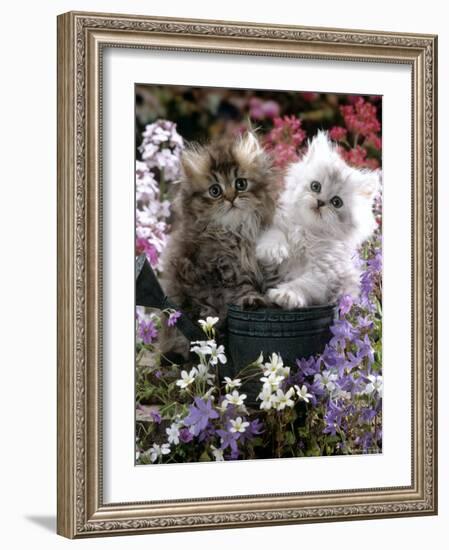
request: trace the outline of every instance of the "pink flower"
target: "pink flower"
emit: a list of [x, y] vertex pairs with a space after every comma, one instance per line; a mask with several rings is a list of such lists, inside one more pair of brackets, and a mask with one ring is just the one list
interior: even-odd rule
[[364, 143], [365, 145], [369, 144], [373, 146], [376, 150], [381, 150], [382, 146], [382, 141], [380, 137], [373, 133], [367, 136]]
[[273, 121], [275, 127], [265, 136], [264, 143], [265, 148], [272, 153], [276, 165], [282, 167], [286, 166], [289, 163], [296, 161], [299, 157], [299, 148], [306, 136], [305, 132], [301, 127], [301, 122], [296, 116], [284, 116], [283, 118], [275, 117]]
[[346, 97], [346, 99], [347, 103], [352, 105], [355, 104], [360, 97], [359, 95], [349, 94]]
[[342, 157], [347, 163], [357, 167], [364, 167], [372, 169], [375, 169], [379, 167], [379, 163], [377, 159], [371, 158], [367, 158], [367, 152], [364, 148], [359, 145], [347, 151], [343, 147], [339, 147], [339, 152]]
[[136, 240], [136, 256], [145, 253], [149, 261], [152, 266], [156, 266], [158, 259], [158, 253], [154, 246], [146, 239], [139, 236]]
[[176, 124], [167, 120], [160, 120], [146, 126], [142, 136], [142, 143], [139, 147], [142, 159], [136, 161], [136, 254], [145, 253], [151, 265], [161, 271], [162, 267], [159, 261], [160, 255], [166, 245], [169, 226], [168, 221], [170, 214], [170, 202], [164, 198], [167, 184], [174, 186], [180, 172], [180, 158], [183, 147], [183, 138], [176, 132]]
[[347, 131], [348, 130], [343, 127], [339, 126], [333, 126], [329, 131], [329, 137], [333, 140], [338, 141], [343, 140], [345, 139], [347, 135]]
[[354, 105], [344, 105], [339, 108], [344, 119], [345, 124], [349, 131], [356, 135], [366, 136], [380, 131], [380, 123], [377, 117], [377, 107], [366, 101], [361, 97], [359, 97], [355, 100]]
[[263, 109], [264, 113], [267, 118], [273, 118], [278, 117], [280, 113], [280, 109], [279, 105], [276, 101], [272, 100], [267, 100], [263, 105]]
[[264, 118], [263, 103], [261, 99], [257, 97], [252, 97], [249, 102], [250, 111], [249, 113], [251, 118], [255, 120], [260, 120]]
[[273, 118], [279, 116], [280, 110], [279, 104], [275, 100], [270, 100], [264, 101], [257, 97], [252, 97], [249, 102], [250, 112], [250, 117], [256, 120], [262, 120], [268, 118]]
[[318, 99], [319, 95], [319, 93], [315, 92], [301, 92], [300, 94], [304, 100], [308, 102], [312, 102]]

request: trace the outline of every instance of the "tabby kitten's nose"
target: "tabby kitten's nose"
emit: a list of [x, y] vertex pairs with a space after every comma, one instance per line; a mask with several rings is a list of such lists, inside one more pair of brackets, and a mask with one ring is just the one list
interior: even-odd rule
[[317, 199], [317, 207], [319, 208], [325, 205], [325, 202], [319, 199]]

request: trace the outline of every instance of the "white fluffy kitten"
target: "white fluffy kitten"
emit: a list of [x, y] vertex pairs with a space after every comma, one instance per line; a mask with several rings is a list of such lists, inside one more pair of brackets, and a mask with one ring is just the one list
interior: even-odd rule
[[278, 265], [280, 278], [276, 287], [269, 290], [267, 294], [270, 300], [282, 307], [289, 309], [336, 302], [342, 295], [347, 294], [357, 297], [359, 293], [360, 273], [353, 261], [356, 248], [365, 240], [371, 236], [376, 226], [375, 218], [372, 210], [373, 200], [379, 189], [379, 171], [362, 170], [350, 167], [340, 156], [325, 132], [319, 132], [310, 144], [307, 152], [301, 160], [290, 167], [287, 174], [285, 189], [281, 195], [273, 225], [260, 236], [257, 247], [257, 257], [266, 265]]

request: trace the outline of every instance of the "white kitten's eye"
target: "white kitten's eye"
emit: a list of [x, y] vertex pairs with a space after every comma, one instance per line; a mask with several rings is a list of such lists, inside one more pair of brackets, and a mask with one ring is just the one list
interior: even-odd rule
[[218, 184], [214, 184], [209, 187], [209, 193], [212, 198], [216, 198], [220, 197], [222, 193], [222, 189], [220, 185]]
[[321, 183], [317, 181], [312, 181], [310, 185], [311, 190], [316, 193], [320, 193], [321, 189]]
[[242, 192], [246, 190], [248, 186], [248, 182], [247, 179], [243, 178], [236, 178], [235, 183], [235, 189], [238, 191]]
[[338, 196], [334, 196], [330, 201], [332, 205], [336, 208], [340, 208], [343, 206], [343, 202], [341, 198]]

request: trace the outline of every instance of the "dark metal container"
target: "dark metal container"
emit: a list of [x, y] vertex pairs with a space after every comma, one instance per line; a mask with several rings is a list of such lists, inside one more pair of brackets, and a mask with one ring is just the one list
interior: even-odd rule
[[[280, 354], [285, 366], [295, 366], [296, 359], [321, 353], [331, 337], [330, 327], [335, 319], [337, 310], [335, 305], [315, 306], [288, 311], [279, 309], [262, 309], [254, 311], [244, 310], [234, 305], [230, 305], [228, 310], [227, 325], [227, 352], [232, 368], [233, 377], [238, 377], [239, 371], [257, 359], [261, 352], [265, 355], [263, 360], [268, 361], [269, 356], [274, 352]], [[253, 402], [262, 384], [258, 381], [245, 383], [244, 389], [249, 398]]]

